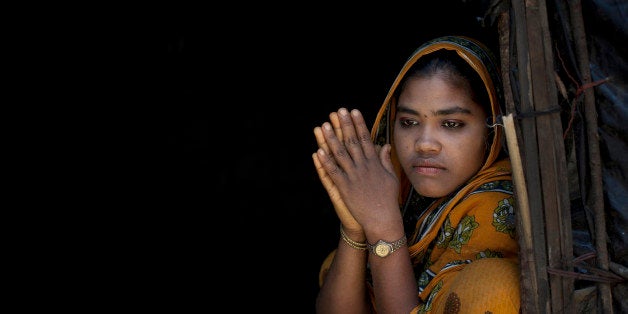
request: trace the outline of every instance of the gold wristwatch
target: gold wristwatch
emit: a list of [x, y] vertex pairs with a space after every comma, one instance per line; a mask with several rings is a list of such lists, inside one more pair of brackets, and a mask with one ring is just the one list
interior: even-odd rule
[[374, 244], [367, 243], [367, 247], [369, 251], [376, 255], [380, 257], [385, 257], [407, 244], [407, 240], [405, 236], [400, 239], [393, 242], [387, 242], [381, 239]]

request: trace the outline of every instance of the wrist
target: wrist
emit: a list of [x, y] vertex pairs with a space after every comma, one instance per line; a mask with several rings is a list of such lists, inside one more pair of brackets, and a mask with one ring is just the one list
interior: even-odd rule
[[340, 234], [343, 241], [349, 246], [357, 250], [367, 250], [367, 243], [364, 236], [363, 235], [363, 239], [357, 240], [355, 240], [351, 238], [347, 235], [343, 229], [342, 224], [340, 226]]
[[379, 257], [386, 257], [403, 247], [407, 245], [407, 239], [405, 235], [404, 236], [392, 242], [385, 241], [381, 239], [373, 244], [367, 242], [367, 248], [369, 252]]

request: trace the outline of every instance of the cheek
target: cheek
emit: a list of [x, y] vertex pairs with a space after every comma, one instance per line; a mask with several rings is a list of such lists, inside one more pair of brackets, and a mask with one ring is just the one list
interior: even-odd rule
[[395, 144], [393, 147], [394, 154], [396, 155], [398, 161], [402, 164], [404, 164], [404, 160], [408, 157], [406, 157], [408, 153], [407, 154], [407, 149], [404, 145], [400, 145], [399, 142], [395, 142]]
[[399, 137], [395, 136], [393, 137], [394, 143], [393, 148], [394, 148], [399, 156], [403, 156], [408, 154], [409, 152], [414, 150], [414, 140], [407, 136], [405, 137]]
[[475, 135], [470, 137], [467, 142], [469, 144], [460, 149], [465, 152], [463, 153], [468, 159], [470, 156], [474, 156], [474, 158], [470, 158], [478, 164], [478, 168], [486, 157], [487, 147], [487, 141], [486, 143], [487, 136], [487, 132], [479, 132]]
[[474, 124], [473, 127], [467, 128], [464, 132], [453, 134], [443, 139], [443, 145], [447, 147], [447, 153], [456, 156], [455, 158], [461, 160], [466, 160], [466, 163], [475, 162], [478, 160], [483, 159], [486, 146], [487, 133], [485, 129]]

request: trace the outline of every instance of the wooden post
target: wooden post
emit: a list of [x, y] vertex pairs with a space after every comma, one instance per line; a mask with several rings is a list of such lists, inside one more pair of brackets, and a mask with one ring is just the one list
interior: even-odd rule
[[548, 275], [548, 268], [571, 271], [573, 268], [573, 256], [569, 190], [564, 180], [568, 175], [562, 135], [562, 126], [555, 82], [552, 46], [547, 18], [546, 6], [544, 0], [513, 0], [511, 3], [514, 17], [519, 99], [519, 109], [516, 117], [519, 121], [522, 136], [521, 141], [523, 149], [523, 166], [527, 183], [528, 199], [532, 224], [533, 244], [537, 291], [533, 313], [570, 313], [574, 312], [573, 295], [573, 279], [556, 275]]

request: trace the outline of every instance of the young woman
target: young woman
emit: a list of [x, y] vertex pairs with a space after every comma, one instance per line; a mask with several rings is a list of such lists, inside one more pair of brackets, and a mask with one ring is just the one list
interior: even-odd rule
[[503, 132], [500, 121], [502, 99], [498, 68], [489, 51], [481, 43], [466, 37], [446, 36], [429, 41], [417, 49], [402, 68], [389, 91], [370, 131], [359, 111], [342, 108], [330, 114], [330, 120], [313, 129], [319, 148], [312, 157], [320, 179], [328, 193], [341, 223], [339, 245], [323, 263], [320, 273], [320, 291], [315, 305], [318, 313], [519, 313], [519, 293], [518, 245], [515, 237], [514, 202], [509, 158], [503, 148]]

